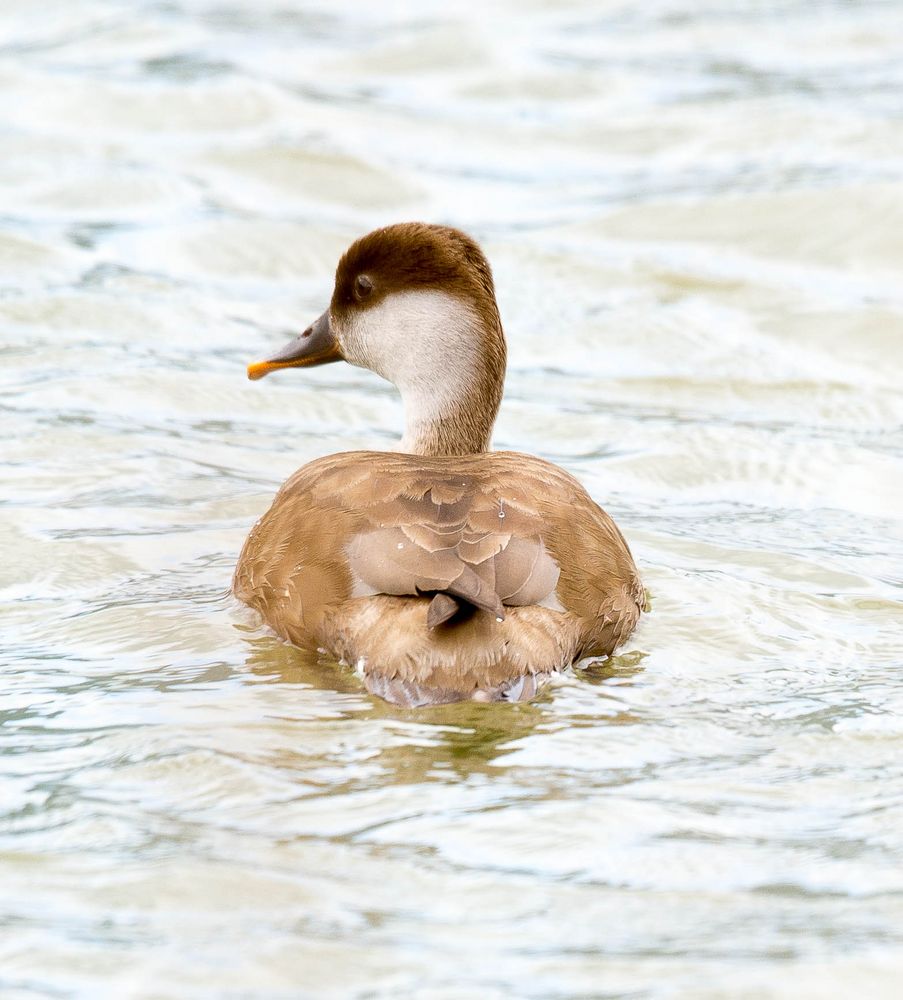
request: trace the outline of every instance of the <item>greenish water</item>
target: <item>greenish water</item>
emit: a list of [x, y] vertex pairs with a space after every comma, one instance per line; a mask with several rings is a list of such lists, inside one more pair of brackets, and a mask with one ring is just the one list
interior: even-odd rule
[[[903, 319], [903, 8], [897, 3], [712, 2], [415, 4], [5, 1], [0, 8], [0, 624], [0, 994], [5, 998], [207, 998], [898, 997], [903, 969], [902, 433]], [[366, 696], [348, 670], [306, 661], [262, 632], [226, 592], [239, 545], [281, 481], [300, 464], [327, 451], [393, 444], [401, 429], [400, 403], [372, 374], [337, 366], [247, 383], [243, 367], [321, 313], [340, 250], [374, 225], [414, 218], [455, 223], [477, 234], [494, 264], [511, 365], [495, 445], [540, 453], [578, 474], [629, 537], [654, 605], [622, 655], [563, 677], [534, 703], [401, 711]]]

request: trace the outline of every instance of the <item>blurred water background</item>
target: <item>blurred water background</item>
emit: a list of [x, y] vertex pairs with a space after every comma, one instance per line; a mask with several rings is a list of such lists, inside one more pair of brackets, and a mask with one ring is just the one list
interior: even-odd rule
[[[797, 0], [493, 0], [472, 4], [265, 0], [4, 0], [0, 8], [0, 476], [0, 996], [25, 998], [307, 998], [898, 997], [903, 976], [903, 688], [900, 683], [903, 306], [903, 3]], [[393, 446], [402, 418], [394, 392], [367, 372], [337, 366], [247, 383], [243, 369], [323, 310], [339, 251], [372, 226], [411, 218], [454, 223], [481, 238], [494, 265], [511, 364], [495, 446], [537, 452], [578, 474], [630, 538], [654, 607], [622, 654], [564, 677], [534, 703], [401, 711], [368, 697], [344, 668], [309, 662], [262, 632], [226, 593], [240, 542], [281, 481], [305, 460], [339, 449]]]

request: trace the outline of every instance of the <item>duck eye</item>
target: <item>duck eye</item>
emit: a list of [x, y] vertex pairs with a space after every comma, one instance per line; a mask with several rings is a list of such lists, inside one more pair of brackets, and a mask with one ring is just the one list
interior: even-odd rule
[[365, 275], [358, 275], [354, 282], [354, 294], [357, 299], [361, 300], [369, 296], [373, 289], [373, 282]]

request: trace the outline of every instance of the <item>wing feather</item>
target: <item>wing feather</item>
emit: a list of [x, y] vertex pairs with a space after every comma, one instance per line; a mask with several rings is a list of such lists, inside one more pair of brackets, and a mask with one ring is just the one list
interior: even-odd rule
[[507, 452], [440, 458], [376, 452], [350, 452], [315, 460], [290, 478], [247, 540], [235, 573], [234, 590], [241, 599], [259, 609], [276, 631], [298, 643], [311, 634], [318, 643], [324, 614], [359, 594], [413, 595], [442, 592], [500, 616], [506, 606], [544, 605], [563, 609], [578, 625], [578, 649], [583, 655], [608, 653], [634, 629], [644, 594], [627, 545], [615, 525], [568, 473], [536, 457]]

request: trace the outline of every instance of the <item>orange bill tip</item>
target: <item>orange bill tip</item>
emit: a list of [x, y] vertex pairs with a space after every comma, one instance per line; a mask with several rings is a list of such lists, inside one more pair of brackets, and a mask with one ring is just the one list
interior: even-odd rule
[[341, 350], [330, 329], [328, 310], [313, 324], [272, 357], [266, 360], [248, 364], [247, 375], [250, 380], [257, 380], [274, 371], [289, 368], [307, 368], [344, 360]]
[[253, 362], [247, 366], [247, 376], [249, 380], [259, 380], [272, 371], [282, 367], [280, 364], [267, 361]]

